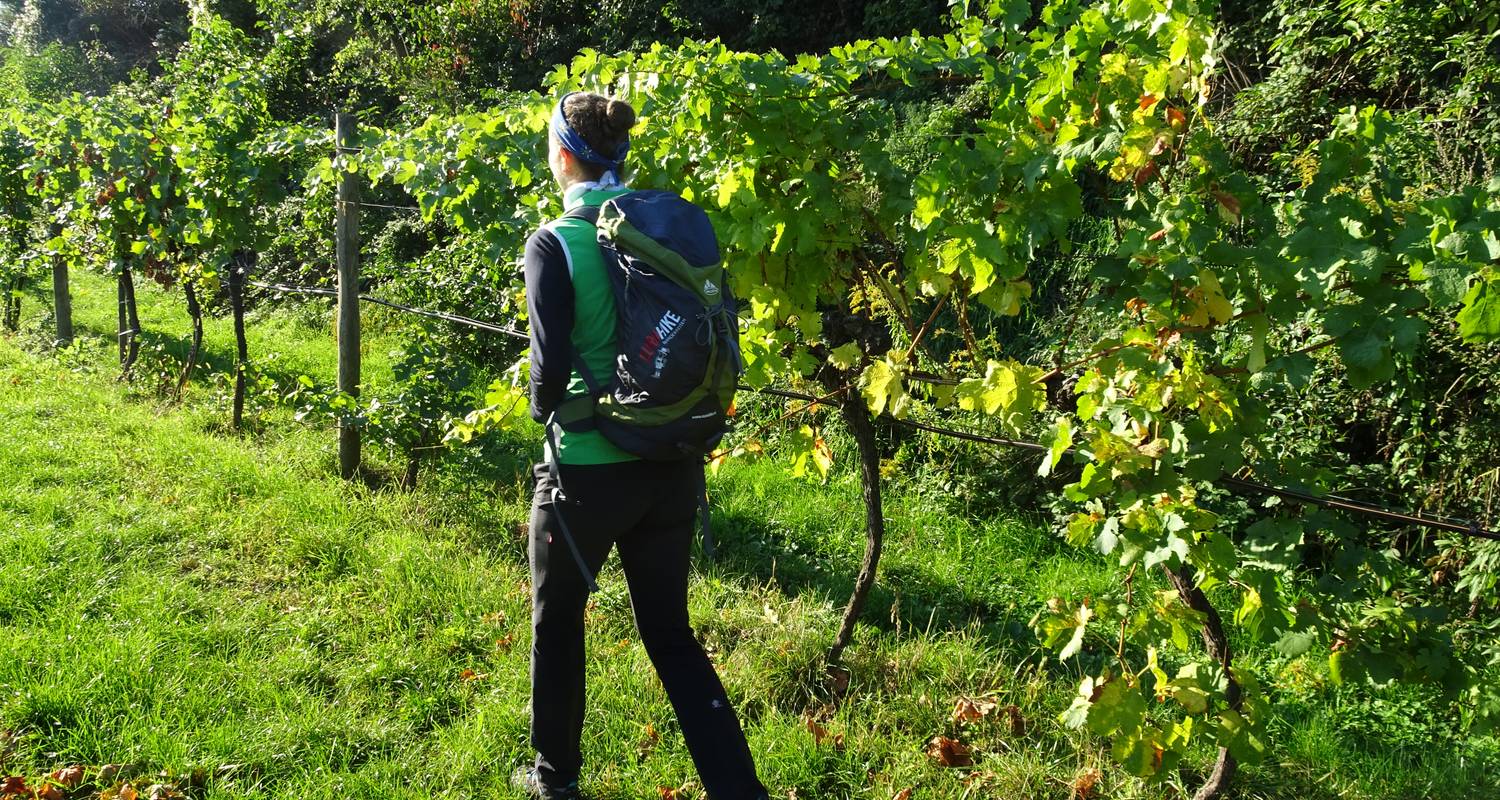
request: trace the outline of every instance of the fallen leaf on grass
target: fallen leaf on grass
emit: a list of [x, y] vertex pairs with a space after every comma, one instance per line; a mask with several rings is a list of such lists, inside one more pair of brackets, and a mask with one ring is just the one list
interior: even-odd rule
[[813, 736], [816, 745], [820, 746], [826, 741], [831, 741], [834, 747], [841, 750], [844, 746], [844, 738], [843, 734], [831, 734], [826, 728], [810, 717], [805, 719], [805, 723], [808, 730]]
[[850, 681], [850, 671], [844, 668], [830, 665], [827, 669], [828, 686], [832, 694], [838, 697], [844, 696], [847, 692]]
[[656, 744], [659, 742], [660, 736], [652, 724], [647, 723], [644, 727], [642, 740], [637, 744], [638, 761], [644, 761]]
[[893, 795], [892, 800], [910, 800], [913, 790], [910, 788], [906, 788]]
[[0, 798], [13, 795], [29, 794], [29, 789], [26, 785], [24, 777], [16, 776], [11, 776], [0, 779]]
[[63, 800], [64, 794], [61, 788], [52, 784], [48, 784], [36, 790], [34, 796], [35, 800]]
[[971, 699], [961, 697], [956, 702], [952, 714], [952, 720], [955, 724], [976, 721], [995, 711], [997, 704], [990, 701], [975, 701]]
[[470, 682], [481, 681], [488, 678], [488, 673], [479, 673], [472, 669], [465, 669], [460, 674], [461, 681]]
[[84, 780], [84, 769], [80, 766], [75, 765], [54, 771], [47, 778], [65, 789], [74, 788]]
[[977, 787], [982, 788], [997, 780], [997, 776], [994, 772], [988, 771], [980, 771], [976, 770], [971, 772], [962, 780], [962, 784], [966, 787], [973, 788]]
[[969, 766], [973, 764], [972, 752], [971, 748], [956, 740], [943, 736], [936, 736], [930, 741], [926, 750], [927, 755], [943, 767], [956, 767]]
[[1004, 710], [1009, 720], [1011, 735], [1018, 737], [1023, 736], [1026, 730], [1026, 722], [1018, 706], [1013, 704], [1007, 706]]
[[508, 653], [512, 648], [514, 636], [508, 633], [506, 636], [500, 639], [496, 640], [495, 645], [496, 650], [503, 653]]
[[672, 788], [658, 785], [657, 790], [661, 800], [686, 800], [679, 789]]
[[1078, 774], [1072, 785], [1073, 792], [1072, 796], [1073, 800], [1092, 800], [1095, 796], [1096, 786], [1102, 776], [1097, 768], [1091, 768]]

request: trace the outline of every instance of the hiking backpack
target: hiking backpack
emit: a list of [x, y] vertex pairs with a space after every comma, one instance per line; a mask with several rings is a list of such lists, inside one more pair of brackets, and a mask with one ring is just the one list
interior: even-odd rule
[[672, 192], [642, 189], [612, 198], [598, 207], [580, 206], [564, 215], [593, 223], [616, 303], [616, 364], [612, 375], [596, 377], [575, 354], [574, 365], [590, 391], [587, 396], [570, 398], [558, 408], [557, 423], [565, 430], [596, 429], [622, 450], [645, 460], [703, 459], [717, 447], [728, 427], [728, 415], [742, 370], [735, 298], [731, 292], [712, 225], [702, 209]]

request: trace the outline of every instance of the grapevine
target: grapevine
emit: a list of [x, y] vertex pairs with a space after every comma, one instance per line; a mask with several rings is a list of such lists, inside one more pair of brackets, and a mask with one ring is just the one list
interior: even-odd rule
[[[714, 222], [742, 309], [747, 383], [812, 388], [853, 433], [866, 504], [867, 552], [829, 664], [849, 646], [879, 562], [883, 535], [878, 438], [884, 418], [976, 421], [1007, 436], [1046, 431], [1038, 473], [1061, 480], [1062, 536], [1119, 562], [1119, 589], [1107, 597], [1053, 599], [1033, 619], [1040, 637], [1060, 661], [1078, 660], [1088, 671], [1062, 721], [1110, 739], [1113, 755], [1131, 774], [1159, 780], [1200, 744], [1219, 752], [1198, 797], [1221, 795], [1240, 764], [1266, 756], [1267, 693], [1230, 641], [1270, 642], [1287, 659], [1319, 654], [1335, 680], [1426, 682], [1465, 707], [1476, 730], [1494, 724], [1500, 701], [1466, 625], [1401, 588], [1422, 575], [1347, 519], [1326, 512], [1258, 506], [1247, 521], [1231, 515], [1215, 480], [1227, 475], [1317, 486], [1318, 473], [1270, 450], [1265, 388], [1305, 385], [1317, 363], [1336, 363], [1353, 388], [1400, 379], [1397, 367], [1429, 332], [1426, 314], [1455, 314], [1460, 335], [1472, 343], [1500, 338], [1500, 181], [1447, 193], [1410, 183], [1393, 145], [1398, 124], [1379, 108], [1351, 108], [1304, 154], [1309, 167], [1300, 185], [1265, 188], [1236, 166], [1208, 111], [1221, 77], [1209, 7], [1198, 0], [1050, 1], [1034, 19], [1027, 2], [959, 3], [948, 35], [854, 42], [821, 55], [745, 54], [708, 42], [615, 55], [587, 51], [549, 75], [544, 92], [508, 94], [492, 111], [433, 117], [404, 131], [367, 128], [358, 151], [333, 153], [326, 132], [267, 126], [264, 92], [244, 71], [214, 69], [160, 103], [120, 96], [68, 100], [30, 112], [0, 144], [0, 158], [25, 161], [0, 182], [0, 203], [36, 198], [44, 217], [73, 224], [45, 248], [105, 269], [120, 279], [122, 365], [134, 356], [133, 273], [183, 285], [199, 348], [202, 301], [232, 259], [264, 240], [258, 215], [286, 189], [283, 175], [302, 154], [322, 150], [305, 183], [320, 192], [349, 172], [410, 196], [425, 220], [443, 219], [491, 261], [502, 315], [525, 317], [516, 262], [527, 234], [561, 210], [540, 165], [554, 96], [578, 88], [626, 96], [643, 119], [633, 141], [634, 187], [672, 189], [704, 206]], [[1045, 254], [1074, 248], [1074, 226], [1088, 214], [1108, 220], [1115, 234], [1108, 250], [1092, 260], [1086, 309], [1105, 324], [1047, 363], [1024, 363], [971, 323], [977, 312], [1014, 317], [1033, 302], [1033, 266]], [[893, 96], [934, 86], [961, 93], [977, 107], [918, 158], [892, 156]], [[449, 427], [451, 441], [522, 420], [518, 364], [476, 411]], [[826, 474], [834, 462], [811, 402], [808, 423], [780, 442], [797, 471]], [[207, 51], [243, 49], [227, 28], [205, 21], [196, 41]], [[946, 353], [933, 347], [934, 325], [950, 313], [960, 331]], [[767, 452], [754, 434], [731, 442], [714, 460]]]

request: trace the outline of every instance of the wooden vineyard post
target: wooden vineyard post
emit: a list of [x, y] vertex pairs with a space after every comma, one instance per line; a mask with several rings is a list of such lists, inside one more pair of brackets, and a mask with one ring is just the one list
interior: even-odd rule
[[117, 289], [117, 342], [118, 358], [122, 366], [126, 363], [128, 349], [126, 340], [128, 328], [128, 320], [127, 305], [128, 299], [126, 287], [126, 272], [122, 270], [116, 277]]
[[[10, 332], [15, 332], [19, 330], [21, 312], [22, 292], [25, 287], [25, 268], [18, 264], [15, 274], [9, 286], [5, 290], [3, 321], [5, 329]], [[24, 236], [17, 235], [16, 248], [17, 253], [23, 250], [25, 243]]]
[[232, 429], [237, 431], [241, 429], [243, 417], [248, 350], [245, 332], [243, 291], [247, 269], [247, 260], [242, 253], [236, 253], [232, 260], [229, 275], [229, 290], [237, 352], [232, 412]]
[[[359, 393], [360, 364], [359, 267], [359, 194], [358, 175], [343, 168], [341, 163], [336, 206], [336, 249], [338, 276], [338, 316], [337, 320], [338, 350], [338, 389], [347, 396], [357, 398]], [[360, 464], [360, 447], [359, 432], [350, 415], [346, 415], [339, 423], [339, 461], [341, 475], [347, 480], [356, 476]], [[337, 113], [335, 119], [337, 148], [340, 155], [351, 152], [356, 140], [356, 119], [351, 114]]]
[[[73, 337], [72, 313], [68, 266], [61, 253], [52, 253], [52, 273], [56, 335], [56, 346], [67, 347], [71, 345]], [[59, 224], [53, 223], [50, 229], [50, 237], [54, 240], [61, 236], [62, 230]]]

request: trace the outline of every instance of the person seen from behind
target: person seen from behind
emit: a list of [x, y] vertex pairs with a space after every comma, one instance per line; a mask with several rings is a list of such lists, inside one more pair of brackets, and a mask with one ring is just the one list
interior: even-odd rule
[[[673, 707], [702, 784], [711, 800], [762, 800], [769, 795], [757, 777], [750, 749], [720, 680], [688, 623], [687, 581], [703, 464], [695, 460], [644, 461], [622, 450], [596, 430], [566, 430], [548, 425], [545, 461], [534, 466], [535, 490], [529, 528], [529, 554], [533, 598], [531, 736], [536, 761], [517, 770], [512, 781], [531, 797], [553, 800], [577, 799], [583, 766], [580, 745], [585, 716], [584, 612], [590, 587], [612, 548], [617, 547], [640, 637]], [[538, 228], [525, 244], [524, 269], [530, 329], [530, 398], [533, 418], [546, 424], [566, 401], [589, 394], [580, 364], [592, 375], [612, 375], [617, 354], [615, 297], [591, 220], [578, 213], [630, 192], [619, 178], [637, 115], [627, 102], [575, 91], [557, 102], [548, 139], [548, 164], [571, 214]]]

